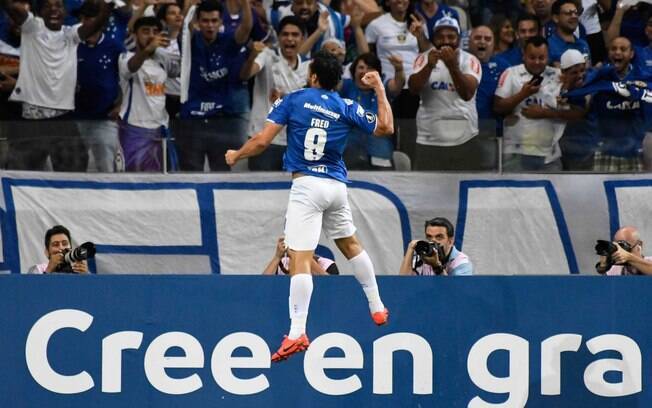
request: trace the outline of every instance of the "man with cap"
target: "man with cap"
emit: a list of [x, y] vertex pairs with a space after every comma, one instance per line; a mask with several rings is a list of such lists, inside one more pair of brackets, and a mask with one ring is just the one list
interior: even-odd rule
[[418, 56], [415, 62], [413, 74], [409, 77], [408, 84], [410, 92], [421, 96], [421, 104], [417, 112], [417, 142], [414, 170], [460, 170], [473, 169], [481, 160], [483, 146], [474, 139], [478, 132], [478, 117], [475, 101], [475, 96], [482, 74], [481, 65], [477, 58], [459, 48], [460, 40], [460, 29], [457, 20], [448, 16], [436, 21], [431, 40], [434, 47]]
[[[566, 107], [570, 113], [577, 115], [576, 120], [569, 120], [567, 124], [560, 142], [562, 166], [564, 171], [589, 171], [593, 170], [594, 155], [599, 141], [596, 119], [587, 115], [591, 100], [591, 94], [586, 96], [562, 98], [560, 102], [560, 108]], [[583, 86], [587, 70], [586, 58], [580, 51], [573, 49], [568, 49], [561, 56], [560, 61], [562, 88], [562, 95], [566, 92]]]

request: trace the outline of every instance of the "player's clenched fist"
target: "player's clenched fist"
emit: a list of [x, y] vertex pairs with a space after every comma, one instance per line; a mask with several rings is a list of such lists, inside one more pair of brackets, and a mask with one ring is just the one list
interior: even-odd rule
[[233, 166], [237, 163], [238, 159], [238, 152], [235, 150], [228, 150], [225, 154], [225, 158], [226, 164], [232, 167]]
[[367, 73], [361, 78], [361, 82], [371, 88], [375, 89], [382, 88], [383, 86], [382, 81], [378, 72], [376, 71], [372, 71]]

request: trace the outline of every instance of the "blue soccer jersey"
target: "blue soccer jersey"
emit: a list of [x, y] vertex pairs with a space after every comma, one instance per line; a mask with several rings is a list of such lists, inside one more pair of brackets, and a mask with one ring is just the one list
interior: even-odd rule
[[284, 158], [284, 169], [290, 172], [298, 172], [319, 177], [329, 177], [347, 183], [347, 172], [342, 156], [350, 129], [355, 128], [370, 134], [375, 130], [377, 118], [373, 112], [368, 111], [352, 100], [341, 98], [337, 92], [314, 88], [309, 88], [292, 92], [274, 103], [268, 116], [267, 120], [277, 124], [287, 126], [287, 148]]

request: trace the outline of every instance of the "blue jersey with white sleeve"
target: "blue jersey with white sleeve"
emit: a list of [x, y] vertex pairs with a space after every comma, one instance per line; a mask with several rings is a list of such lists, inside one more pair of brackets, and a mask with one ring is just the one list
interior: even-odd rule
[[347, 183], [347, 172], [342, 156], [350, 132], [354, 127], [370, 135], [375, 130], [377, 118], [375, 113], [368, 111], [352, 100], [341, 98], [337, 92], [316, 88], [308, 88], [295, 91], [276, 101], [271, 108], [267, 120], [274, 123], [287, 126], [287, 148], [284, 158], [284, 169], [290, 172], [298, 172], [319, 177], [332, 178]]

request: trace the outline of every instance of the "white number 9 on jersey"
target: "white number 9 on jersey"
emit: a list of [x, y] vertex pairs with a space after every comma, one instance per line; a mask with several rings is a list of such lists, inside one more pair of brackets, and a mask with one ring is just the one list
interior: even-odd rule
[[324, 151], [327, 139], [327, 131], [323, 129], [319, 128], [309, 128], [306, 133], [304, 143], [304, 159], [311, 161], [315, 161], [321, 159], [324, 155]]

